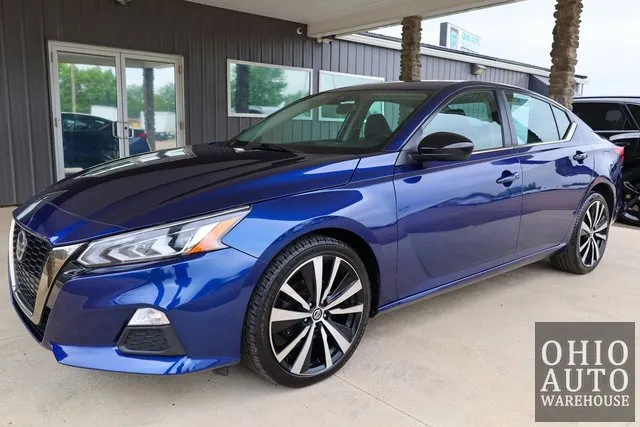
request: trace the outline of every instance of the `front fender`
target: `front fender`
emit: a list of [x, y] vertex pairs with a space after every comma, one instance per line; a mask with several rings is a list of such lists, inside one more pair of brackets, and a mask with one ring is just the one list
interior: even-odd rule
[[352, 185], [339, 188], [290, 196], [255, 204], [247, 217], [224, 238], [225, 244], [259, 259], [266, 265], [281, 251], [292, 242], [305, 235], [327, 229], [340, 229], [356, 234], [368, 244], [375, 256], [380, 270], [380, 286], [379, 303], [382, 305], [396, 299], [397, 231], [395, 196], [392, 182], [375, 182], [370, 185]]

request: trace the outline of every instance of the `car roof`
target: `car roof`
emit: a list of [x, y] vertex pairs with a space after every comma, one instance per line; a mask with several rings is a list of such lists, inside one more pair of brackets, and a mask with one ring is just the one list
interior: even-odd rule
[[85, 113], [62, 112], [61, 112], [61, 115], [72, 115], [84, 117], [97, 119], [107, 121], [111, 121], [111, 120], [101, 117]]
[[615, 102], [636, 103], [640, 103], [640, 96], [590, 96], [586, 97], [578, 97], [574, 98], [574, 102]]
[[361, 85], [349, 86], [328, 91], [329, 92], [364, 91], [369, 90], [397, 90], [420, 91], [438, 91], [445, 88], [460, 89], [478, 87], [491, 87], [512, 90], [522, 93], [529, 94], [535, 97], [543, 98], [548, 102], [566, 111], [569, 111], [562, 105], [538, 93], [525, 88], [506, 84], [476, 80], [424, 80], [412, 82], [381, 82]]
[[454, 86], [460, 88], [479, 86], [484, 86], [497, 87], [516, 90], [520, 92], [527, 92], [539, 96], [540, 95], [525, 88], [499, 83], [476, 80], [420, 80], [422, 81], [406, 82], [399, 81], [389, 82], [381, 82], [343, 87], [328, 91], [333, 92], [373, 90], [394, 90], [435, 91]]

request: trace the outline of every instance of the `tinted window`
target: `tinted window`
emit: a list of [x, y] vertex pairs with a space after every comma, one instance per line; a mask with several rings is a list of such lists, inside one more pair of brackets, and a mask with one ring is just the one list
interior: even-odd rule
[[573, 112], [594, 130], [599, 131], [608, 131], [631, 130], [632, 127], [622, 109], [620, 105], [616, 103], [584, 103], [580, 102], [573, 105]]
[[92, 117], [84, 116], [77, 115], [76, 117], [75, 115], [75, 126], [74, 131], [92, 130], [95, 128], [94, 124], [94, 120]]
[[[373, 77], [352, 75], [341, 73], [331, 72], [323, 70], [319, 70], [319, 92], [323, 92], [329, 90], [347, 87], [356, 85], [376, 83], [384, 81], [384, 78], [380, 77]], [[340, 119], [339, 115], [336, 115], [335, 106], [325, 106], [320, 109], [320, 116], [321, 120], [333, 120], [337, 118]]]
[[635, 120], [636, 123], [640, 123], [640, 105], [631, 104], [627, 104], [627, 106], [631, 112], [632, 115]]
[[[234, 144], [240, 147], [250, 146], [255, 143], [274, 145], [293, 145], [293, 149], [312, 152], [327, 153], [337, 152], [352, 153], [374, 152], [383, 148], [391, 136], [414, 111], [427, 100], [432, 92], [389, 90], [347, 90], [323, 92], [282, 109], [236, 137]], [[330, 121], [320, 119], [319, 110], [331, 108], [335, 117]], [[302, 115], [308, 116], [310, 120], [296, 120]]]
[[556, 141], [560, 139], [554, 116], [550, 104], [546, 102], [524, 94], [509, 92], [505, 92], [508, 101], [515, 128], [518, 145], [526, 144]]
[[560, 140], [565, 138], [571, 124], [570, 120], [566, 113], [559, 108], [552, 106], [553, 113], [555, 118], [559, 134]]
[[62, 118], [62, 127], [63, 131], [71, 131], [75, 128], [75, 123], [72, 117], [70, 116], [63, 115]]
[[433, 120], [422, 130], [422, 137], [438, 132], [447, 132], [459, 134], [464, 136], [474, 143], [474, 151], [479, 151], [503, 147], [503, 132], [499, 117], [499, 112], [495, 95], [492, 91], [475, 91], [462, 94], [454, 99], [436, 114]]
[[78, 131], [91, 130], [95, 129], [95, 121], [93, 117], [80, 115], [63, 114], [62, 119], [62, 126], [64, 131]]
[[396, 129], [405, 119], [402, 113], [410, 113], [412, 109], [401, 108], [401, 104], [391, 101], [378, 101], [371, 104], [371, 105], [367, 112], [363, 126], [361, 127], [360, 136], [364, 138], [365, 134], [366, 124], [370, 116], [377, 115], [382, 115], [391, 129]]
[[102, 119], [96, 118], [94, 121], [96, 130], [97, 129], [100, 129], [108, 125], [110, 123], [107, 121]]

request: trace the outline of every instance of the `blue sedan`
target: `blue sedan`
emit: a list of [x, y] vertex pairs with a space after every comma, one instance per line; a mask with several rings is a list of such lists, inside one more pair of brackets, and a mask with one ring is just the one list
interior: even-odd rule
[[310, 96], [283, 109], [229, 141], [142, 154], [93, 167], [52, 185], [15, 211], [10, 240], [9, 272], [14, 309], [37, 341], [50, 350], [60, 363], [79, 367], [148, 374], [179, 374], [244, 362], [259, 375], [290, 387], [306, 386], [332, 375], [348, 361], [362, 338], [369, 318], [378, 313], [550, 257], [553, 267], [576, 274], [590, 273], [601, 262], [607, 245], [609, 229], [621, 202], [621, 150], [598, 136], [566, 108], [521, 88], [478, 82], [417, 82], [380, 84], [345, 88]]

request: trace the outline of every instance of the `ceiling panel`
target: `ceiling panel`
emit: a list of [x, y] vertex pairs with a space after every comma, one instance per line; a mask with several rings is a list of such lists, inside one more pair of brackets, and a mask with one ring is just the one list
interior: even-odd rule
[[301, 23], [308, 25], [308, 36], [313, 37], [318, 37], [347, 34], [399, 23], [404, 16], [419, 15], [426, 18], [441, 16], [457, 12], [515, 2], [521, 0], [187, 0], [198, 3]]

